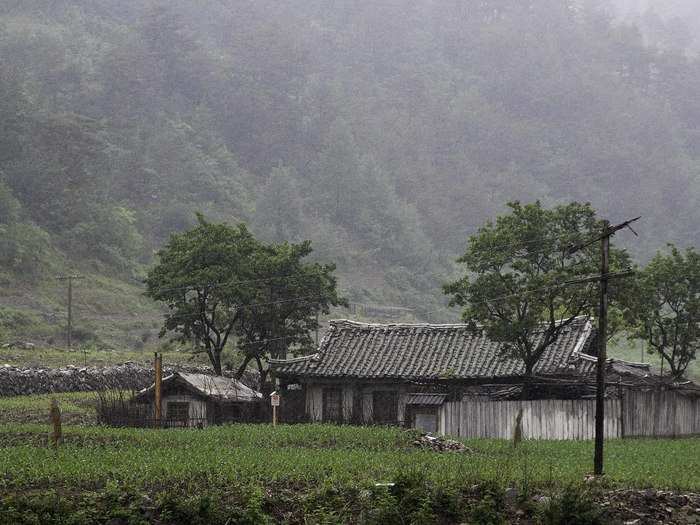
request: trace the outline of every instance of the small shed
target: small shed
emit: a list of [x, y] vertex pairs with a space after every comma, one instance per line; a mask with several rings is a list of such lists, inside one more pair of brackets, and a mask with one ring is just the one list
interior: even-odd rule
[[[221, 376], [176, 372], [162, 379], [162, 421], [166, 426], [185, 427], [200, 427], [215, 424], [258, 421], [263, 395], [235, 379]], [[133, 401], [137, 403], [149, 403], [153, 411], [155, 406], [155, 383], [135, 395]]]

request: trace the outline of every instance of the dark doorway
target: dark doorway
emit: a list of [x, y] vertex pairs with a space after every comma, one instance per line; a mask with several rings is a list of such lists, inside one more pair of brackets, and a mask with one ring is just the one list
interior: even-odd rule
[[323, 388], [322, 413], [322, 418], [323, 422], [341, 422], [342, 418], [342, 390], [339, 388]]
[[398, 393], [395, 391], [373, 391], [373, 421], [375, 424], [394, 425], [398, 423]]

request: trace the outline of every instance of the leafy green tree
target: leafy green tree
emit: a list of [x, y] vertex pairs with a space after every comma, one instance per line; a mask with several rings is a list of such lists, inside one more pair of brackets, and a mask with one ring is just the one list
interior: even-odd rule
[[193, 340], [209, 357], [216, 374], [222, 374], [221, 353], [233, 337], [244, 359], [238, 371], [239, 377], [251, 361], [256, 361], [263, 382], [266, 375], [262, 361], [265, 356], [284, 357], [290, 347], [307, 349], [312, 345], [311, 332], [318, 328], [317, 314], [329, 312], [329, 307], [345, 303], [337, 294], [333, 264], [307, 263], [302, 260], [312, 252], [308, 241], [297, 244], [266, 244], [256, 240], [243, 224], [233, 227], [223, 224], [211, 224], [199, 215], [199, 224], [186, 232], [172, 235], [165, 247], [158, 253], [159, 263], [149, 272], [146, 282], [148, 296], [167, 304], [169, 309], [160, 335], [175, 331], [183, 342]]
[[337, 281], [334, 275], [335, 265], [304, 261], [312, 252], [310, 240], [296, 244], [284, 243], [264, 246], [256, 263], [256, 272], [265, 280], [258, 282], [256, 298], [253, 305], [245, 307], [237, 332], [239, 336], [237, 346], [245, 358], [238, 371], [239, 377], [252, 359], [256, 362], [263, 383], [267, 374], [262, 363], [262, 357], [286, 358], [289, 350], [306, 353], [314, 347], [313, 332], [319, 328], [318, 314], [329, 314], [331, 306], [347, 305], [347, 301], [338, 295]]
[[[475, 331], [482, 331], [493, 340], [504, 343], [504, 352], [523, 361], [526, 378], [532, 377], [536, 364], [547, 348], [555, 342], [563, 330], [578, 316], [592, 313], [597, 304], [598, 296], [596, 283], [564, 284], [569, 281], [598, 272], [599, 258], [599, 244], [595, 243], [578, 251], [573, 257], [570, 248], [601, 234], [601, 224], [590, 204], [571, 203], [546, 209], [538, 202], [526, 205], [512, 201], [509, 214], [498, 217], [495, 223], [488, 223], [469, 239], [467, 251], [458, 261], [466, 266], [467, 272], [464, 277], [444, 287], [445, 293], [451, 295], [450, 304], [464, 306], [463, 317]], [[626, 268], [630, 263], [624, 250], [610, 249], [611, 271]]]
[[625, 318], [631, 328], [630, 337], [641, 338], [649, 344], [650, 351], [658, 353], [668, 365], [673, 378], [678, 379], [682, 377], [690, 362], [696, 358], [698, 346], [700, 346], [700, 254], [693, 248], [688, 248], [684, 252], [670, 244], [670, 253], [658, 253], [640, 273], [636, 282], [638, 288], [634, 293], [626, 295], [625, 310]]
[[165, 247], [158, 252], [159, 263], [149, 271], [146, 281], [148, 296], [167, 305], [169, 310], [161, 331], [161, 336], [174, 331], [182, 342], [194, 340], [206, 353], [216, 374], [222, 374], [221, 355], [243, 312], [243, 306], [252, 302], [257, 295], [254, 280], [257, 276], [255, 266], [261, 246], [243, 224], [233, 227], [223, 224], [211, 224], [199, 214], [197, 226], [180, 234], [173, 234]]

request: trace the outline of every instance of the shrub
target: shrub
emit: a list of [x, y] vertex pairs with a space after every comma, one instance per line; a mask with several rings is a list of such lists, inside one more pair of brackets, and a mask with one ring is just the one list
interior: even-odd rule
[[546, 505], [541, 513], [541, 522], [545, 525], [601, 525], [604, 523], [602, 510], [596, 506], [585, 491], [580, 487], [569, 485], [565, 489], [560, 496], [554, 498]]
[[494, 497], [490, 495], [485, 495], [475, 506], [470, 514], [470, 522], [476, 525], [501, 525], [506, 523], [502, 508], [496, 501]]

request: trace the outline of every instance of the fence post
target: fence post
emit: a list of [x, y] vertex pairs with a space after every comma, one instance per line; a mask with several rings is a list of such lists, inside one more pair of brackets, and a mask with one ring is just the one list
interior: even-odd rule
[[50, 414], [53, 425], [53, 432], [51, 437], [52, 441], [52, 444], [56, 449], [63, 441], [61, 419], [61, 413], [58, 401], [55, 398], [51, 400], [50, 409]]
[[667, 399], [670, 399], [672, 406], [672, 413], [673, 417], [672, 426], [672, 437], [675, 439], [678, 435], [678, 430], [677, 407], [677, 400], [675, 392], [668, 390], [669, 396], [668, 394]]
[[625, 438], [625, 407], [626, 405], [624, 401], [625, 391], [622, 387], [621, 381], [622, 380], [620, 376], [618, 383], [618, 394], [620, 406], [620, 438]]
[[155, 352], [154, 366], [155, 370], [154, 393], [154, 412], [155, 426], [159, 428], [161, 421], [161, 417], [162, 401], [161, 397], [162, 389], [162, 356]]

